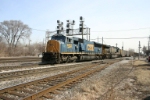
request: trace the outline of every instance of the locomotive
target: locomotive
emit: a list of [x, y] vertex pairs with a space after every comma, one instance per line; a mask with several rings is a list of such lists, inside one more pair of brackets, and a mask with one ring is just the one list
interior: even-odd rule
[[47, 52], [43, 52], [42, 62], [45, 63], [61, 63], [74, 62], [78, 61], [89, 60], [102, 59], [102, 44], [95, 42], [89, 41], [85, 39], [81, 39], [76, 37], [69, 37], [65, 36], [62, 34], [56, 34], [51, 37], [51, 38], [52, 39], [47, 42], [46, 51]]

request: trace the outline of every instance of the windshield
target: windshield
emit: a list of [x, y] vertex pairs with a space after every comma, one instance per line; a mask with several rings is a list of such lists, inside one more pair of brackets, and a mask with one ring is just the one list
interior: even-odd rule
[[57, 40], [61, 42], [65, 42], [65, 37], [63, 36], [54, 36], [50, 39], [53, 40]]

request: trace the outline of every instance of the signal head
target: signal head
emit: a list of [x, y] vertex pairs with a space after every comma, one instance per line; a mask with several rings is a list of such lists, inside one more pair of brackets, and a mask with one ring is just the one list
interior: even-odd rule
[[84, 21], [84, 19], [81, 15], [80, 17], [80, 21]]
[[61, 22], [61, 25], [63, 25], [63, 22]]
[[69, 20], [66, 21], [69, 23]]
[[76, 24], [75, 23], [75, 20], [72, 20], [72, 25]]
[[60, 20], [57, 20], [58, 25], [60, 22]]
[[70, 24], [69, 23], [65, 26], [68, 28], [70, 28]]

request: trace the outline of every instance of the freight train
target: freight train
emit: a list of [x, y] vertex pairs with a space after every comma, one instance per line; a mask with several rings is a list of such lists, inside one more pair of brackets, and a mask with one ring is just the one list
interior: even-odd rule
[[42, 63], [52, 63], [50, 64], [57, 63], [63, 63], [74, 62], [83, 61], [94, 60], [98, 60], [108, 58], [112, 58], [121, 57], [130, 56], [129, 52], [124, 50], [122, 50], [117, 47], [112, 46], [99, 43], [98, 42], [90, 41], [76, 37], [68, 37], [62, 34], [56, 34], [51, 37], [51, 38], [52, 39], [47, 42], [46, 51], [47, 52], [43, 52]]

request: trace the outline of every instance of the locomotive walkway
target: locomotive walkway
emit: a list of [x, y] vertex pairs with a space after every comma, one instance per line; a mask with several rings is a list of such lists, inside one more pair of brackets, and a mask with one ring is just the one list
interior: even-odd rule
[[52, 98], [52, 95], [58, 92], [63, 89], [68, 88], [72, 86], [76, 83], [81, 81], [84, 78], [91, 74], [102, 70], [109, 66], [111, 64], [115, 62], [116, 62], [116, 60], [112, 62], [110, 62], [107, 64], [100, 65], [96, 63], [93, 63], [89, 64], [89, 66], [75, 70], [68, 72], [60, 74], [53, 76], [38, 80], [27, 83], [22, 84], [12, 87], [1, 90], [0, 91], [0, 99], [5, 100], [38, 100], [46, 98]]

